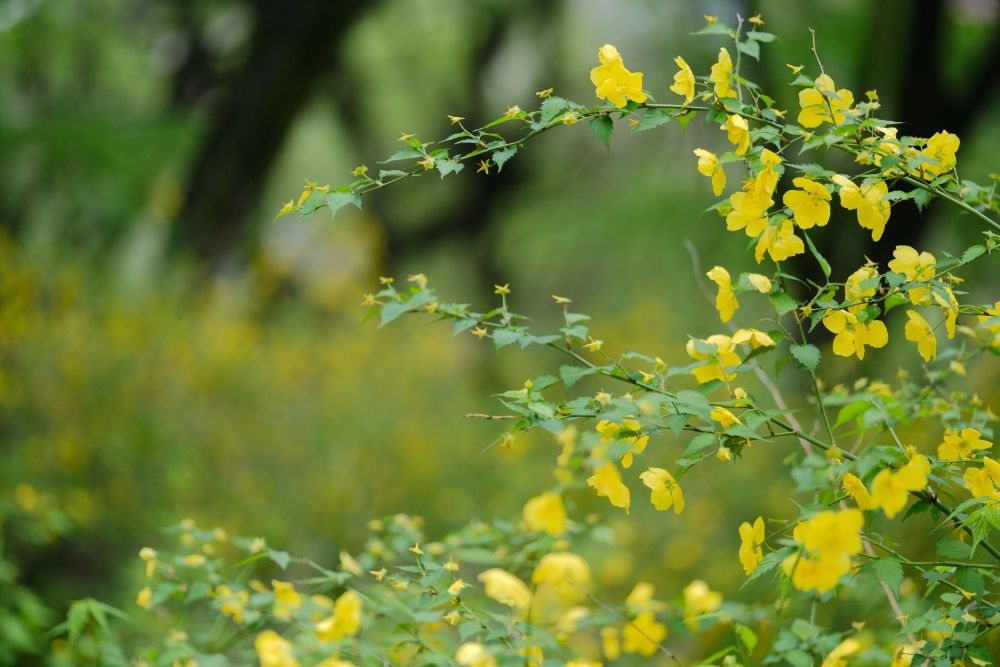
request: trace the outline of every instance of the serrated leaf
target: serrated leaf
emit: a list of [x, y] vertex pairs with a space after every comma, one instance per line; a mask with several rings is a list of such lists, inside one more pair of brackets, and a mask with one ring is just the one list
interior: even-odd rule
[[559, 370], [560, 377], [567, 388], [571, 387], [581, 379], [596, 372], [596, 368], [588, 367], [562, 365]]
[[979, 570], [974, 567], [961, 567], [956, 570], [956, 583], [964, 590], [980, 595], [985, 592], [985, 583], [982, 575]]
[[737, 47], [739, 51], [759, 61], [760, 51], [760, 47], [758, 41], [746, 40], [747, 41], [738, 42]]
[[777, 568], [794, 550], [790, 547], [784, 547], [777, 551], [766, 554], [744, 583], [748, 583]]
[[439, 172], [442, 178], [450, 174], [457, 173], [461, 171], [464, 167], [464, 164], [451, 158], [443, 157], [445, 158], [436, 158], [434, 161], [434, 165]]
[[877, 579], [888, 586], [898, 598], [899, 592], [899, 587], [903, 579], [903, 570], [901, 564], [896, 558], [887, 556], [879, 558], [872, 562], [871, 568]]
[[652, 129], [670, 122], [673, 118], [673, 113], [666, 109], [655, 108], [653, 109], [647, 109], [643, 114], [638, 123], [633, 129], [634, 132], [640, 132]]
[[495, 347], [498, 350], [517, 341], [521, 335], [519, 331], [505, 328], [501, 328], [496, 330], [493, 334], [493, 338]]
[[338, 211], [345, 206], [352, 205], [360, 209], [361, 207], [361, 196], [353, 192], [339, 192], [335, 191], [326, 195], [326, 204], [330, 211], [331, 216], [335, 216]]
[[550, 122], [562, 111], [567, 108], [568, 103], [565, 99], [555, 96], [550, 96], [543, 101], [540, 108], [540, 118], [539, 122], [543, 125], [547, 125]]
[[752, 653], [758, 642], [758, 639], [756, 635], [749, 627], [738, 623], [734, 625], [734, 630], [737, 635], [746, 648], [748, 653]]
[[610, 145], [613, 128], [613, 121], [609, 115], [602, 115], [589, 120], [588, 125], [593, 133], [604, 145], [609, 152], [610, 150]]
[[875, 406], [869, 400], [863, 399], [848, 404], [841, 408], [834, 425], [835, 428], [849, 421], [857, 418]]
[[807, 370], [811, 373], [814, 373], [820, 361], [821, 356], [821, 352], [816, 346], [809, 344], [797, 345], [790, 345], [789, 350], [793, 357]]
[[972, 555], [972, 548], [966, 543], [955, 540], [945, 540], [937, 544], [937, 554], [943, 558], [965, 560], [969, 559]]
[[497, 167], [500, 172], [503, 167], [517, 152], [517, 146], [511, 146], [504, 149], [498, 150], [492, 153], [491, 159]]
[[797, 302], [789, 295], [785, 291], [781, 291], [769, 295], [769, 298], [779, 317], [795, 310], [798, 306]]
[[963, 253], [960, 261], [964, 264], [972, 261], [987, 252], [986, 248], [981, 245], [975, 245], [966, 249]]

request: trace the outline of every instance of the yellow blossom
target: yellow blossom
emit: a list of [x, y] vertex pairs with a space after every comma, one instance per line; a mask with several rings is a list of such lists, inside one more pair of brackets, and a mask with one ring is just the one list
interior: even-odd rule
[[566, 125], [571, 126], [575, 124], [579, 119], [575, 112], [568, 112], [561, 117], [561, 122]]
[[726, 176], [722, 166], [715, 154], [704, 149], [697, 148], [692, 151], [698, 158], [697, 169], [699, 173], [711, 178], [713, 193], [717, 196], [721, 195], [724, 190], [726, 183]]
[[488, 175], [491, 164], [488, 159], [481, 159], [478, 167], [476, 173], [485, 173]]
[[532, 582], [535, 586], [540, 588], [544, 586], [551, 589], [564, 601], [574, 602], [585, 596], [583, 592], [590, 586], [591, 576], [589, 565], [579, 556], [569, 552], [557, 552], [547, 554], [541, 558], [532, 575]]
[[712, 591], [706, 582], [699, 580], [694, 580], [682, 590], [684, 602], [684, 621], [688, 628], [693, 632], [697, 630], [700, 616], [714, 612], [721, 607], [723, 600], [721, 593]]
[[222, 615], [231, 617], [235, 623], [242, 624], [244, 620], [244, 613], [246, 608], [249, 603], [249, 593], [244, 590], [233, 592], [227, 585], [220, 585], [215, 590], [216, 599], [220, 600]]
[[785, 64], [791, 70], [793, 75], [798, 75], [801, 70], [804, 69], [804, 65], [797, 65]]
[[555, 537], [565, 534], [567, 515], [561, 496], [557, 493], [545, 493], [528, 500], [523, 509], [523, 518], [529, 529], [538, 532], [544, 531]]
[[862, 481], [858, 477], [851, 473], [845, 473], [842, 482], [843, 488], [852, 498], [857, 504], [859, 509], [863, 511], [874, 509], [876, 507], [867, 489]]
[[749, 576], [755, 569], [763, 558], [762, 546], [765, 540], [765, 525], [762, 517], [758, 517], [752, 525], [748, 522], [744, 522], [740, 525], [738, 530], [741, 541], [739, 549], [739, 560], [743, 567], [745, 574]]
[[714, 87], [714, 92], [719, 99], [726, 98], [736, 97], [736, 92], [732, 87], [730, 81], [730, 76], [733, 71], [733, 64], [729, 53], [726, 48], [720, 48], [719, 56], [717, 63], [712, 65], [709, 78]]
[[761, 190], [754, 189], [747, 192], [737, 192], [732, 194], [729, 199], [731, 210], [726, 216], [726, 223], [728, 231], [736, 231], [744, 228], [747, 237], [755, 237], [765, 230], [768, 222], [766, 212], [774, 202], [768, 193]]
[[862, 545], [859, 534], [864, 522], [862, 513], [855, 509], [837, 511], [824, 511], [797, 525], [793, 532], [794, 540], [800, 548], [799, 552], [786, 558], [782, 566], [796, 588], [804, 591], [813, 590], [822, 593], [832, 589], [843, 575], [847, 574], [851, 568], [850, 556], [861, 551]]
[[368, 571], [375, 579], [375, 580], [380, 582], [384, 579], [388, 572], [386, 568], [382, 568], [378, 570], [374, 570]]
[[639, 477], [647, 487], [651, 489], [650, 501], [657, 510], [664, 511], [672, 506], [675, 514], [679, 514], [683, 511], [685, 503], [683, 493], [679, 484], [671, 473], [661, 468], [652, 467], [641, 473]]
[[710, 417], [721, 425], [723, 429], [733, 425], [743, 423], [733, 413], [724, 407], [714, 406], [710, 412]]
[[824, 226], [828, 223], [830, 216], [830, 205], [831, 195], [823, 185], [803, 176], [793, 179], [793, 184], [800, 189], [787, 191], [783, 196], [783, 203], [792, 210], [794, 220], [796, 225], [803, 229], [808, 229], [814, 226]]
[[780, 177], [776, 168], [781, 164], [782, 160], [780, 156], [765, 147], [762, 151], [759, 159], [762, 167], [753, 180], [753, 189], [772, 195], [776, 188]]
[[997, 484], [1000, 484], [1000, 464], [987, 457], [982, 460], [984, 464], [981, 468], [968, 467], [963, 475], [963, 484], [971, 493], [974, 498], [993, 500], [1000, 500], [1000, 493], [997, 489]]
[[455, 662], [464, 667], [497, 667], [497, 662], [494, 656], [488, 652], [487, 648], [483, 644], [476, 642], [465, 642], [457, 650], [455, 656]]
[[293, 616], [294, 610], [300, 608], [302, 604], [302, 597], [297, 591], [292, 583], [273, 580], [272, 584], [274, 591], [274, 607], [273, 612], [275, 616], [287, 620]]
[[461, 578], [457, 579], [448, 587], [447, 591], [451, 596], [456, 596], [468, 585]]
[[831, 122], [831, 108], [833, 113], [833, 123], [839, 124], [845, 121], [845, 111], [849, 110], [854, 101], [852, 92], [846, 89], [836, 90], [834, 82], [828, 75], [824, 74], [815, 79], [815, 87], [799, 91], [799, 101], [801, 110], [798, 116], [798, 123], [806, 128], [814, 128], [826, 122]]
[[718, 286], [718, 293], [716, 299], [716, 307], [719, 313], [720, 318], [723, 323], [728, 322], [739, 307], [739, 302], [736, 298], [732, 288], [730, 275], [726, 269], [720, 266], [715, 266], [705, 274], [706, 276]]
[[933, 330], [928, 323], [920, 314], [913, 310], [907, 310], [906, 313], [909, 318], [905, 326], [904, 334], [906, 339], [917, 344], [918, 352], [925, 362], [929, 362], [936, 357], [936, 338]]
[[728, 116], [727, 119], [720, 129], [726, 130], [728, 140], [736, 147], [734, 153], [739, 156], [746, 153], [750, 145], [749, 126], [747, 120], [740, 116], [734, 114]]
[[847, 663], [847, 656], [857, 652], [861, 648], [861, 644], [857, 640], [852, 638], [848, 638], [840, 642], [826, 657], [823, 661], [820, 667], [846, 667]]
[[854, 355], [863, 360], [866, 347], [881, 348], [888, 343], [888, 333], [884, 323], [879, 320], [863, 323], [858, 320], [857, 316], [849, 311], [835, 310], [827, 314], [822, 321], [825, 327], [836, 335], [833, 344], [833, 351], [836, 355], [848, 357]]
[[539, 91], [535, 93], [538, 98], [543, 99], [549, 98], [553, 94], [554, 90], [552, 87]]
[[737, 345], [748, 344], [754, 349], [762, 347], [774, 347], [777, 343], [766, 333], [753, 328], [743, 328], [735, 331], [732, 337], [732, 342]]
[[621, 655], [620, 632], [617, 627], [607, 626], [601, 629], [602, 650], [606, 658], [612, 661], [617, 659]]
[[872, 500], [875, 506], [881, 508], [888, 518], [893, 518], [906, 505], [907, 493], [922, 489], [927, 483], [927, 477], [930, 473], [931, 467], [927, 457], [917, 454], [908, 462], [897, 471], [887, 468], [881, 470], [872, 482]]
[[428, 279], [425, 274], [421, 273], [413, 274], [407, 276], [406, 281], [416, 283], [421, 289], [425, 289], [428, 283]]
[[871, 230], [872, 234], [872, 240], [878, 241], [882, 236], [891, 212], [890, 203], [886, 198], [888, 194], [888, 187], [885, 181], [879, 180], [873, 183], [859, 186], [842, 175], [838, 174], [831, 179], [840, 187], [839, 193], [841, 206], [848, 210], [855, 210], [859, 224], [863, 228]]
[[756, 245], [754, 255], [758, 264], [762, 261], [765, 251], [774, 262], [783, 261], [788, 258], [805, 252], [803, 241], [794, 232], [794, 227], [791, 220], [785, 219], [774, 225], [768, 224], [764, 227], [763, 232]]
[[491, 568], [481, 573], [478, 578], [484, 585], [485, 594], [492, 599], [504, 605], [511, 607], [520, 614], [524, 614], [530, 606], [532, 594], [523, 581], [514, 575], [499, 568]]
[[919, 166], [922, 176], [927, 180], [932, 180], [938, 176], [953, 169], [957, 163], [956, 154], [960, 144], [959, 137], [946, 131], [942, 131], [934, 134], [927, 142], [920, 155], [930, 161], [922, 161]]
[[594, 474], [587, 479], [587, 484], [595, 490], [598, 496], [607, 497], [613, 506], [623, 508], [628, 512], [630, 505], [630, 493], [628, 488], [622, 481], [616, 465], [610, 462], [606, 462], [595, 470]]
[[938, 447], [938, 458], [944, 461], [974, 460], [976, 450], [988, 449], [992, 448], [992, 443], [981, 437], [981, 432], [973, 428], [964, 428], [960, 431], [947, 429], [944, 435], [943, 441]]
[[684, 98], [684, 104], [687, 105], [693, 101], [695, 93], [695, 78], [691, 69], [684, 59], [678, 55], [674, 60], [680, 70], [673, 75], [674, 83], [670, 86], [670, 90]]
[[748, 22], [758, 27], [764, 25], [765, 21], [763, 19], [761, 14], [757, 13], [747, 19]]
[[741, 359], [736, 353], [732, 338], [722, 334], [715, 334], [700, 342], [704, 344], [714, 346], [714, 352], [703, 352], [699, 351], [693, 339], [689, 339], [686, 345], [686, 350], [689, 356], [696, 360], [705, 360], [712, 359], [713, 363], [693, 368], [692, 373], [700, 385], [715, 379], [726, 381], [735, 377], [730, 371], [741, 364]]
[[751, 273], [747, 274], [747, 278], [751, 285], [759, 292], [763, 294], [769, 294], [772, 289], [772, 284], [770, 279], [762, 274]]
[[571, 299], [562, 296], [556, 295], [552, 295], [552, 299], [554, 300], [556, 304], [563, 305], [567, 305], [572, 303]]
[[[906, 277], [907, 281], [912, 282], [928, 281], [934, 277], [936, 265], [935, 257], [930, 252], [919, 252], [911, 246], [899, 245], [893, 251], [893, 259], [888, 264], [889, 269]], [[912, 304], [917, 305], [930, 303], [929, 290], [927, 286], [913, 288], [908, 290], [908, 295]]]
[[466, 119], [463, 117], [447, 114], [448, 119], [450, 124], [456, 124]]
[[622, 650], [626, 653], [636, 653], [645, 657], [652, 657], [658, 650], [658, 644], [668, 635], [666, 626], [656, 621], [654, 615], [650, 612], [645, 612], [640, 614], [633, 620], [622, 628]]
[[261, 667], [299, 667], [300, 663], [294, 656], [290, 643], [272, 630], [265, 630], [255, 638], [255, 648]]
[[621, 57], [616, 48], [607, 43], [598, 50], [598, 57], [601, 64], [591, 70], [590, 77], [591, 81], [596, 88], [595, 93], [599, 99], [606, 99], [618, 108], [624, 107], [629, 99], [641, 103], [647, 101], [647, 96], [642, 89], [642, 82], [643, 74], [639, 72], [633, 73], [625, 68]]
[[342, 638], [357, 635], [362, 625], [363, 615], [362, 617], [363, 605], [361, 597], [353, 591], [348, 590], [335, 600], [333, 615], [318, 623], [315, 628], [317, 637], [323, 641], [336, 641]]
[[368, 169], [367, 165], [360, 165], [351, 171], [351, 174], [356, 177], [360, 177], [365, 175]]
[[148, 609], [152, 603], [152, 592], [149, 586], [146, 586], [140, 589], [136, 597], [136, 604], [143, 609]]
[[512, 105], [506, 110], [504, 116], [508, 118], [513, 118], [522, 113], [522, 111], [518, 105]]

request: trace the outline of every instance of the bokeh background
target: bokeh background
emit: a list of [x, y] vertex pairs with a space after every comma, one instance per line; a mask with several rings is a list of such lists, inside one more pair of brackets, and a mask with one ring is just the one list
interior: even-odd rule
[[[700, 121], [637, 135], [617, 127], [610, 156], [583, 126], [548, 132], [496, 174], [414, 178], [366, 198], [362, 212], [271, 221], [276, 210], [309, 179], [335, 185], [349, 181], [351, 169], [395, 152], [402, 131], [430, 139], [449, 133], [447, 113], [485, 122], [513, 104], [534, 109], [541, 88], [588, 104], [594, 101], [588, 74], [601, 44], [614, 43], [654, 97], [668, 101], [674, 56], [682, 53], [697, 73], [706, 73], [723, 41], [689, 36], [712, 14], [729, 21], [760, 12], [778, 39], [746, 71], [786, 108], [796, 110], [788, 63], [812, 68], [808, 27], [814, 27], [827, 73], [857, 96], [877, 88], [886, 117], [907, 119], [903, 132], [925, 137], [942, 128], [960, 135], [962, 175], [983, 183], [999, 168], [994, 148], [1000, 141], [1000, 4], [995, 0], [818, 0], [806, 3], [657, 0], [372, 0], [346, 3], [327, 0], [3, 0], [0, 4], [0, 482], [5, 519], [0, 566], [0, 644], [21, 645], [76, 598], [91, 595], [128, 607], [135, 592], [137, 548], [159, 541], [159, 529], [185, 516], [325, 561], [360, 544], [369, 517], [402, 511], [425, 516], [432, 531], [460, 526], [472, 518], [515, 514], [527, 497], [551, 485], [552, 444], [526, 437], [508, 449], [489, 448], [501, 427], [462, 416], [496, 409], [490, 395], [557, 368], [561, 359], [492, 348], [424, 318], [377, 330], [358, 303], [380, 276], [425, 272], [444, 296], [487, 306], [495, 283], [511, 283], [513, 307], [547, 326], [559, 316], [549, 294], [569, 295], [611, 351], [640, 350], [682, 364], [685, 337], [720, 331], [714, 310], [695, 287], [687, 239], [705, 262], [750, 271], [743, 240], [725, 233], [706, 180], [695, 172], [692, 147], [724, 151], [721, 133]], [[690, 507], [681, 518], [638, 512], [612, 519], [623, 549], [600, 574], [611, 589], [645, 577], [671, 597], [696, 574], [729, 595], [741, 596], [735, 525], [760, 513], [781, 514], [791, 490], [779, 463], [790, 452], [757, 448], [739, 465], [704, 466], [685, 478]], [[969, 220], [941, 207], [922, 217], [896, 208], [883, 243], [871, 248], [855, 224], [822, 238], [839, 278], [854, 270], [861, 252], [882, 260], [897, 242], [960, 252], [978, 233]], [[916, 354], [897, 345], [864, 372], [891, 380], [898, 364], [915, 366]], [[987, 400], [995, 397], [996, 363], [969, 378]], [[978, 275], [982, 301], [995, 299], [996, 276]], [[798, 381], [787, 371], [779, 377], [793, 396]], [[911, 434], [926, 448], [938, 434]], [[661, 464], [676, 456], [665, 440]], [[580, 497], [582, 509], [607, 509]]]

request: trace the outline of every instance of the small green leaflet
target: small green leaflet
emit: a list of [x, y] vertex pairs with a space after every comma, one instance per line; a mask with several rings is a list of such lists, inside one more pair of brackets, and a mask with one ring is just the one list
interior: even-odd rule
[[493, 162], [497, 167], [499, 172], [501, 171], [505, 163], [509, 161], [517, 152], [517, 146], [512, 146], [507, 148], [499, 150], [493, 152], [491, 158]]
[[759, 61], [760, 51], [760, 47], [757, 41], [748, 40], [736, 43], [739, 51]]
[[442, 178], [450, 174], [457, 173], [464, 168], [464, 164], [451, 158], [444, 157], [435, 159], [434, 163]]
[[670, 122], [674, 117], [672, 113], [665, 109], [654, 108], [646, 110], [636, 126], [633, 129], [634, 132], [641, 132], [655, 128]]
[[347, 205], [352, 205], [360, 209], [361, 207], [361, 196], [353, 192], [346, 192], [334, 191], [326, 195], [326, 205], [330, 210], [331, 216], [335, 216], [340, 209]]
[[593, 133], [605, 146], [608, 151], [610, 151], [610, 145], [613, 128], [613, 120], [607, 115], [595, 117], [589, 121], [588, 125]]
[[888, 556], [879, 558], [872, 562], [871, 569], [879, 581], [887, 585], [897, 597], [899, 594], [899, 587], [903, 580], [903, 570], [899, 561], [893, 557]]
[[807, 370], [811, 373], [814, 373], [820, 361], [821, 355], [820, 351], [816, 346], [809, 344], [799, 345], [791, 345], [789, 349], [793, 357]]
[[822, 271], [827, 279], [829, 279], [831, 275], [831, 267], [829, 263], [816, 247], [807, 233], [803, 233], [807, 244], [810, 250], [818, 262]]

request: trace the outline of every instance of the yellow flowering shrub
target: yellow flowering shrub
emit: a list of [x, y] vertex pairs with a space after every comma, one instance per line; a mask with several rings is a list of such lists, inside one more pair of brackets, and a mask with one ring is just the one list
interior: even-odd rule
[[[671, 365], [655, 354], [623, 349], [565, 297], [555, 296], [557, 323], [537, 325], [513, 308], [518, 293], [510, 284], [494, 285], [494, 303], [481, 307], [445, 298], [422, 273], [399, 282], [387, 277], [362, 302], [380, 325], [417, 316], [447, 323], [454, 335], [495, 350], [533, 348], [559, 359], [558, 365], [497, 396], [500, 414], [469, 415], [506, 424], [500, 447], [529, 431], [551, 440], [552, 475], [512, 519], [478, 520], [429, 540], [417, 518], [401, 514], [374, 520], [363, 553], [343, 554], [335, 567], [292, 556], [257, 538], [233, 538], [186, 523], [171, 529], [178, 543], [141, 555], [146, 578], [135, 602], [166, 625], [188, 618], [184, 636], [167, 634], [133, 652], [146, 664], [230, 660], [272, 665], [455, 664], [471, 667], [631, 664], [657, 656], [658, 664], [793, 665], [989, 664], [1000, 608], [997, 592], [1000, 466], [991, 455], [997, 415], [961, 379], [1000, 353], [1000, 302], [980, 304], [978, 291], [960, 288], [962, 268], [997, 257], [1000, 206], [993, 190], [958, 177], [959, 138], [943, 130], [928, 139], [900, 135], [892, 122], [878, 117], [874, 93], [858, 104], [852, 90], [838, 89], [816, 53], [818, 74], [792, 66], [799, 109], [780, 109], [740, 67], [774, 39], [757, 15], [731, 28], [712, 16], [700, 34], [726, 41], [707, 73], [678, 55], [672, 86], [629, 70], [614, 45], [602, 45], [590, 77], [598, 104], [579, 104], [545, 91], [537, 111], [512, 106], [500, 117], [435, 142], [405, 134], [400, 167], [375, 174], [355, 169], [353, 183], [338, 187], [313, 185], [279, 211], [279, 217], [361, 205], [364, 195], [435, 168], [443, 179], [478, 163], [478, 178], [489, 178], [540, 134], [583, 122], [609, 148], [613, 130], [627, 120], [635, 133], [674, 123], [685, 128], [699, 114], [716, 136], [715, 150], [692, 148], [716, 198], [718, 239], [746, 247], [750, 272], [715, 264], [693, 277], [726, 327], [669, 342], [688, 365]], [[777, 516], [749, 516], [730, 530], [729, 562], [761, 591], [747, 602], [725, 599], [706, 575], [659, 595], [648, 581], [608, 594], [604, 578], [628, 581], [627, 552], [601, 558], [618, 533], [601, 515], [612, 514], [626, 526], [646, 520], [640, 530], [669, 532], [678, 514], [712, 517], [691, 492], [700, 473], [742, 463], [762, 451], [780, 450], [794, 489]], [[982, 231], [982, 243], [930, 253], [899, 245], [885, 268], [860, 257], [850, 266], [832, 266], [809, 234], [882, 238], [895, 206], [925, 206], [934, 199], [960, 210]], [[75, 604], [60, 632], [75, 643], [87, 627], [92, 646], [117, 645], [89, 600]], [[892, 383], [859, 374], [895, 338], [907, 341], [912, 371], [901, 369]], [[896, 536], [912, 527], [930, 536], [923, 552], [901, 546]], [[799, 396], [785, 396], [775, 379], [783, 367], [795, 374]], [[938, 451], [920, 451], [914, 433], [943, 433]], [[699, 558], [698, 544], [680, 544], [670, 559]], [[726, 196], [727, 168], [739, 172], [739, 189]], [[823, 279], [808, 276], [792, 258], [817, 265]], [[683, 99], [661, 104], [654, 96], [669, 91]], [[215, 619], [209, 631], [189, 606]], [[829, 154], [855, 159], [854, 172]]]

